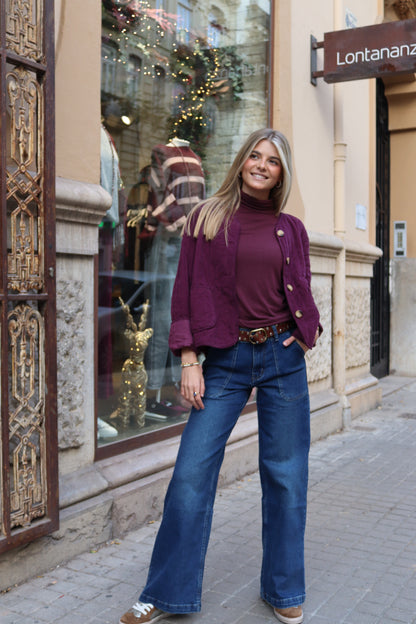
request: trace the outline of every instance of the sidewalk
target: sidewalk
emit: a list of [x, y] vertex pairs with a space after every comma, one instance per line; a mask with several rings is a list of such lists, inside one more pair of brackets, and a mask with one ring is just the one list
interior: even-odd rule
[[[351, 429], [317, 442], [311, 448], [308, 523], [306, 544], [307, 600], [304, 606], [306, 624], [416, 624], [416, 379], [389, 377], [383, 381], [383, 406], [353, 421]], [[120, 616], [137, 598], [138, 589], [143, 585], [158, 523], [154, 522], [120, 540], [115, 540], [97, 551], [84, 554], [42, 576], [0, 595], [0, 624], [117, 624]], [[277, 624], [272, 610], [258, 598], [259, 570], [261, 556], [260, 487], [257, 473], [219, 491], [216, 503], [212, 536], [207, 556], [202, 613], [189, 616], [175, 616], [160, 622], [176, 624]]]

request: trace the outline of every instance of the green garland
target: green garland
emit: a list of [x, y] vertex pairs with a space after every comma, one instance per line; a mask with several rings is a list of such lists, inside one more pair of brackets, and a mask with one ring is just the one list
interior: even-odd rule
[[177, 91], [174, 97], [174, 112], [168, 120], [168, 131], [170, 136], [175, 136], [189, 140], [199, 154], [203, 156], [211, 132], [212, 122], [210, 101], [229, 96], [233, 102], [238, 103], [244, 90], [243, 73], [243, 68], [252, 68], [237, 52], [235, 45], [221, 48], [202, 47], [197, 40], [193, 47], [183, 44], [177, 46], [171, 55], [170, 64], [171, 75], [174, 83], [177, 87]]

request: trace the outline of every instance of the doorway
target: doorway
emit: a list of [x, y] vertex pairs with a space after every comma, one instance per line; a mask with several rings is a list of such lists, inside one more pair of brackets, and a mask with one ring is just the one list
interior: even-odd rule
[[371, 284], [371, 373], [379, 379], [389, 374], [390, 309], [389, 278], [390, 244], [389, 236], [390, 218], [390, 137], [388, 121], [388, 103], [385, 95], [383, 80], [377, 79], [377, 119], [376, 172], [376, 245], [383, 251], [383, 255], [376, 262], [374, 266], [374, 274]]

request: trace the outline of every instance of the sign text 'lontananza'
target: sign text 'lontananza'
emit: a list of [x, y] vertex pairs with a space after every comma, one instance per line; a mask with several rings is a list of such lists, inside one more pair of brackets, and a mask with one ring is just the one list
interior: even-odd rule
[[312, 68], [312, 78], [323, 77], [327, 83], [331, 83], [392, 75], [416, 72], [416, 19], [411, 19], [370, 26], [325, 33], [323, 43], [312, 42], [312, 54], [318, 48], [323, 47], [324, 53], [324, 71], [314, 71], [316, 67]]

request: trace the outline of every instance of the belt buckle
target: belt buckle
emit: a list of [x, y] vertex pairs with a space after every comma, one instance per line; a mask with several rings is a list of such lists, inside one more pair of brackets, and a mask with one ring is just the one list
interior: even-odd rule
[[[265, 328], [259, 328], [255, 329], [252, 329], [249, 333], [249, 342], [252, 344], [256, 344], [265, 342], [267, 339], [267, 333]], [[254, 334], [258, 333], [256, 332], [263, 332], [263, 335], [256, 340], [254, 338]]]

